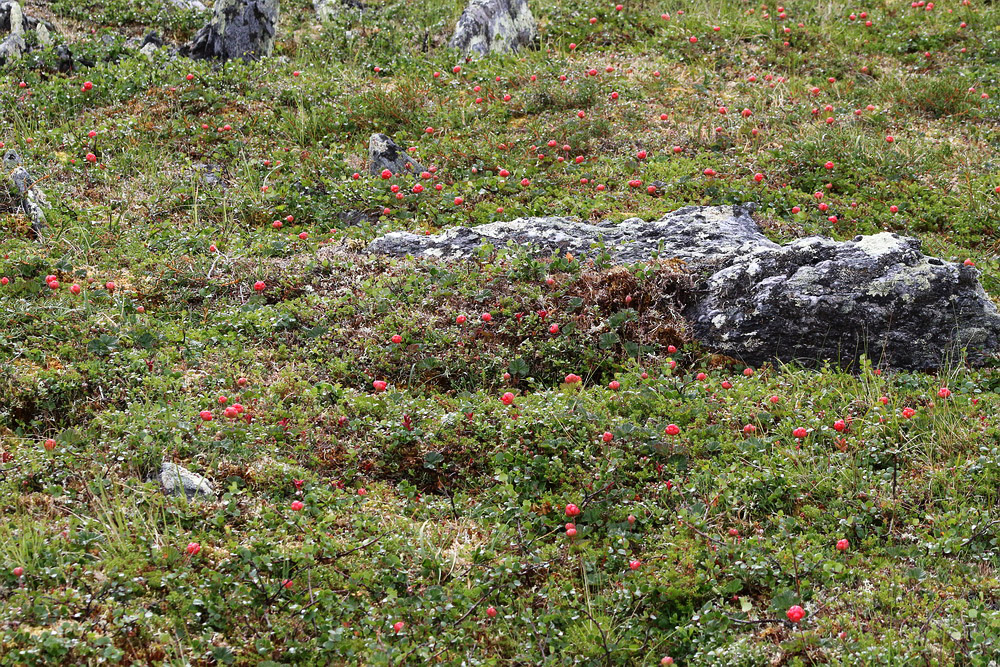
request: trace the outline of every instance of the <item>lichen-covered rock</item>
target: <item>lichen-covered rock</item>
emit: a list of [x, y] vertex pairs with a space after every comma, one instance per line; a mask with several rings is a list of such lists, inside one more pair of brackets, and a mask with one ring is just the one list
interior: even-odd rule
[[0, 65], [19, 58], [28, 52], [28, 44], [30, 40], [25, 40], [29, 33], [33, 33], [35, 42], [42, 46], [47, 46], [53, 43], [52, 34], [55, 28], [47, 22], [25, 14], [19, 2], [15, 0], [0, 0]]
[[507, 53], [532, 44], [538, 39], [537, 26], [526, 0], [471, 0], [458, 21], [450, 45], [466, 54], [483, 56], [493, 53]]
[[215, 490], [209, 480], [174, 463], [164, 461], [158, 479], [166, 494], [175, 495], [185, 494], [187, 498], [191, 499], [196, 497], [215, 498]]
[[369, 143], [369, 174], [376, 175], [387, 169], [394, 174], [418, 174], [425, 169], [418, 161], [409, 156], [405, 150], [399, 146], [387, 135], [377, 133], [371, 135]]
[[0, 42], [0, 66], [8, 62], [21, 57], [26, 51], [26, 43], [21, 35], [10, 34]]
[[863, 353], [876, 363], [909, 369], [932, 369], [962, 357], [976, 365], [1000, 349], [1000, 313], [978, 282], [976, 269], [923, 255], [918, 240], [885, 233], [842, 242], [812, 236], [781, 246], [767, 239], [750, 216], [753, 206], [686, 207], [650, 222], [634, 218], [615, 224], [588, 224], [564, 218], [530, 218], [448, 230], [431, 237], [396, 231], [373, 241], [368, 248], [371, 253], [455, 260], [475, 258], [484, 243], [500, 248], [510, 243], [543, 254], [570, 252], [577, 256], [605, 253], [617, 264], [672, 258], [684, 260], [694, 275], [697, 292], [684, 314], [692, 323], [696, 338], [708, 348], [756, 365], [770, 360], [795, 361], [808, 365], [831, 361], [850, 369]]
[[46, 220], [44, 209], [48, 207], [48, 203], [44, 194], [36, 185], [37, 181], [22, 164], [22, 160], [19, 154], [13, 150], [8, 150], [3, 156], [3, 169], [9, 176], [20, 196], [20, 205], [23, 212], [31, 221], [34, 234], [40, 237], [45, 228]]
[[603, 251], [609, 254], [613, 263], [621, 264], [645, 261], [655, 256], [681, 259], [697, 270], [725, 265], [732, 257], [757, 247], [779, 247], [766, 238], [750, 216], [754, 206], [687, 207], [668, 213], [658, 220], [629, 219], [617, 224], [592, 224], [556, 217], [518, 219], [513, 221], [490, 223], [470, 228], [453, 228], [440, 234], [427, 236], [404, 232], [394, 232], [374, 241], [369, 247], [369, 252], [399, 256], [410, 255], [450, 259], [469, 259], [475, 257], [480, 246], [487, 243], [499, 249], [509, 243], [531, 247], [546, 254], [570, 252], [576, 256], [593, 255], [598, 251], [594, 246], [603, 242]]
[[803, 238], [781, 247], [758, 247], [708, 278], [705, 297], [692, 311], [697, 338], [711, 348], [753, 364], [773, 359], [813, 363], [829, 359], [850, 367], [863, 353], [876, 363], [915, 369], [935, 369], [965, 348], [970, 362], [980, 362], [1000, 344], [1000, 314], [979, 284], [976, 269], [923, 255], [917, 239], [883, 233], [842, 242], [820, 237]]
[[0, 65], [19, 57], [26, 51], [26, 44], [24, 38], [26, 30], [25, 22], [22, 10], [18, 2], [0, 2], [0, 36], [4, 36], [0, 44]]
[[232, 59], [256, 60], [270, 55], [273, 48], [279, 14], [279, 0], [216, 0], [211, 21], [197, 33], [190, 43], [181, 48], [180, 54], [196, 59], [216, 59], [224, 61]]
[[185, 11], [206, 11], [207, 9], [206, 5], [200, 0], [169, 0], [169, 4], [178, 9]]
[[313, 7], [318, 19], [322, 22], [331, 20], [340, 14], [343, 10], [353, 10], [358, 11], [366, 9], [366, 5], [359, 0], [313, 0]]
[[155, 53], [160, 49], [164, 47], [164, 43], [157, 33], [151, 32], [145, 36], [139, 47], [139, 52], [148, 58], [153, 58]]

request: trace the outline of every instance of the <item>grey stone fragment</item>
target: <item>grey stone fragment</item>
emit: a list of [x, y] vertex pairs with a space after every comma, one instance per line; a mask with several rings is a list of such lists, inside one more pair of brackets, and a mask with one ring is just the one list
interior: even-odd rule
[[20, 204], [23, 211], [32, 222], [32, 229], [39, 237], [45, 228], [46, 220], [44, 209], [48, 207], [48, 203], [43, 192], [36, 187], [36, 181], [22, 165], [22, 161], [18, 153], [13, 150], [8, 150], [3, 157], [3, 170], [8, 173], [21, 198]]
[[37, 39], [40, 45], [45, 46], [51, 46], [53, 43], [53, 39], [51, 33], [44, 23], [40, 23], [35, 29]]
[[225, 183], [221, 177], [221, 166], [214, 164], [210, 164], [202, 162], [197, 162], [192, 165], [195, 171], [200, 174], [202, 182], [209, 187], [220, 185], [225, 186]]
[[169, 0], [169, 4], [181, 10], [190, 11], [206, 11], [207, 9], [206, 5], [199, 0]]
[[138, 51], [147, 58], [152, 59], [162, 46], [162, 43], [157, 43], [157, 41], [151, 40], [147, 37], [146, 41], [142, 45]]
[[22, 10], [18, 2], [2, 2], [0, 6], [0, 36], [4, 37], [0, 43], [0, 65], [20, 57], [26, 52], [26, 45], [24, 37], [26, 30], [26, 24]]
[[54, 26], [46, 21], [25, 14], [19, 2], [15, 0], [0, 0], [0, 66], [22, 57], [29, 51], [28, 42], [29, 33], [33, 33], [37, 42], [42, 46], [49, 46], [53, 44], [53, 38]]
[[274, 44], [279, 13], [279, 0], [216, 0], [212, 20], [198, 32], [190, 43], [181, 48], [180, 54], [195, 59], [216, 59], [224, 61], [239, 58], [246, 60], [258, 60], [271, 54]]
[[324, 22], [332, 20], [346, 10], [362, 11], [368, 7], [359, 0], [313, 0], [313, 7], [319, 21]]
[[0, 65], [2, 65], [19, 58], [25, 53], [27, 46], [22, 36], [12, 34], [0, 41]]
[[450, 42], [450, 46], [468, 55], [484, 56], [493, 53], [507, 53], [535, 43], [538, 38], [537, 26], [526, 0], [471, 0], [458, 20], [454, 34]]
[[64, 73], [72, 71], [74, 67], [74, 61], [72, 52], [64, 45], [57, 45], [55, 48], [55, 52], [57, 56], [57, 68], [59, 71]]
[[159, 481], [166, 494], [175, 495], [185, 494], [188, 499], [192, 499], [196, 497], [215, 498], [215, 490], [212, 484], [205, 478], [175, 463], [164, 461], [159, 476]]
[[369, 173], [376, 176], [386, 169], [395, 174], [417, 174], [426, 170], [419, 162], [408, 155], [406, 151], [395, 143], [391, 138], [384, 134], [377, 133], [371, 135], [369, 143]]

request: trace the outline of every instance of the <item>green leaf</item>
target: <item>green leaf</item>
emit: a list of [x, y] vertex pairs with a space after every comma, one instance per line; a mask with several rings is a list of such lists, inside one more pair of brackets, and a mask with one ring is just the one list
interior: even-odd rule
[[527, 377], [530, 373], [530, 368], [526, 361], [523, 358], [519, 357], [511, 361], [508, 367], [508, 371], [512, 376], [521, 377]]
[[329, 327], [321, 325], [317, 325], [317, 326], [303, 330], [304, 337], [309, 339], [318, 338], [324, 335], [329, 331]]
[[435, 451], [429, 451], [424, 458], [424, 467], [431, 470], [435, 470], [439, 464], [441, 464], [444, 460], [444, 456], [441, 452]]
[[613, 332], [608, 332], [601, 335], [599, 341], [599, 345], [601, 349], [612, 349], [620, 340], [617, 334]]

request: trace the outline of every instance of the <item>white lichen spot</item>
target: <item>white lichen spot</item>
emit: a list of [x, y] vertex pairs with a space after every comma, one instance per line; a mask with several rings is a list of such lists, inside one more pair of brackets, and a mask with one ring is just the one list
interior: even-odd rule
[[892, 234], [887, 232], [883, 232], [878, 234], [867, 236], [863, 236], [860, 241], [855, 242], [856, 247], [872, 257], [879, 257], [900, 250], [900, 240]]

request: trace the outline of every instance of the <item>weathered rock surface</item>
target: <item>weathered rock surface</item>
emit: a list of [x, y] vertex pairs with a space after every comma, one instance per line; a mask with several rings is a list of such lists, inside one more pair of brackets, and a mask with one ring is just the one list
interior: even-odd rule
[[811, 365], [829, 360], [850, 368], [864, 353], [875, 362], [903, 368], [928, 369], [939, 367], [964, 349], [970, 362], [981, 363], [1000, 347], [1000, 313], [978, 282], [976, 269], [923, 255], [919, 240], [886, 233], [840, 242], [821, 237], [803, 238], [782, 246], [767, 239], [750, 216], [753, 205], [728, 207], [686, 207], [651, 222], [631, 218], [619, 224], [588, 224], [564, 218], [530, 218], [450, 230], [430, 237], [395, 231], [369, 244], [369, 252], [399, 256], [410, 255], [450, 260], [471, 259], [485, 242], [499, 248], [511, 242], [543, 254], [570, 252], [577, 256], [597, 254], [592, 245], [601, 242], [615, 264], [632, 263], [658, 257], [683, 259], [696, 276], [697, 293], [684, 315], [693, 323], [695, 335], [706, 347], [756, 365], [768, 360], [793, 361]]
[[535, 43], [538, 37], [537, 25], [526, 0], [471, 0], [458, 21], [450, 46], [466, 54], [483, 56], [493, 53], [507, 53]]
[[156, 32], [151, 32], [145, 36], [139, 47], [139, 51], [148, 58], [152, 58], [155, 53], [165, 45], [163, 41]]
[[24, 38], [26, 28], [23, 13], [20, 6], [17, 2], [1, 2], [0, 7], [0, 36], [4, 37], [0, 44], [0, 65], [19, 57], [26, 51], [26, 45]]
[[48, 207], [48, 203], [43, 192], [36, 187], [36, 180], [22, 165], [22, 159], [16, 151], [8, 149], [3, 158], [3, 169], [10, 177], [20, 196], [20, 206], [25, 215], [31, 220], [32, 228], [36, 236], [40, 236], [44, 230], [46, 222], [46, 217], [44, 209]]
[[417, 174], [424, 171], [424, 167], [417, 161], [411, 157], [387, 135], [377, 133], [371, 135], [369, 143], [369, 174], [377, 175], [387, 168], [394, 174], [400, 174], [404, 173]]
[[158, 479], [165, 492], [171, 495], [179, 495], [183, 493], [190, 499], [197, 497], [215, 498], [215, 490], [213, 486], [207, 479], [176, 464], [164, 461]]
[[591, 224], [560, 217], [530, 218], [481, 225], [471, 228], [454, 228], [437, 235], [424, 236], [406, 232], [394, 232], [374, 241], [369, 247], [369, 252], [402, 256], [407, 254], [453, 260], [474, 258], [481, 244], [488, 243], [499, 249], [511, 242], [519, 246], [531, 246], [545, 254], [569, 252], [577, 255], [594, 255], [593, 245], [601, 242], [614, 263], [620, 264], [646, 261], [658, 253], [661, 258], [679, 258], [696, 268], [721, 266], [737, 255], [759, 246], [779, 247], [764, 236], [751, 217], [753, 206], [727, 207], [687, 207], [667, 214], [658, 220], [649, 222], [634, 217], [616, 225], [611, 223]]
[[35, 41], [42, 46], [50, 46], [53, 42], [52, 34], [55, 27], [44, 21], [24, 14], [22, 7], [16, 0], [0, 0], [0, 65], [21, 57], [28, 51], [28, 42], [25, 37], [34, 32]]
[[279, 0], [216, 0], [211, 21], [197, 33], [190, 43], [181, 48], [180, 54], [196, 59], [216, 59], [224, 61], [232, 59], [256, 60], [270, 55], [273, 48], [279, 14]]
[[169, 0], [168, 4], [172, 5], [178, 9], [186, 11], [206, 11], [207, 9], [206, 5], [200, 0]]
[[318, 19], [322, 22], [331, 20], [346, 10], [353, 10], [358, 11], [366, 9], [366, 5], [359, 0], [313, 0], [313, 6]]
[[755, 364], [771, 359], [813, 362], [822, 359], [851, 363], [862, 354], [891, 366], [920, 369], [934, 369], [966, 347], [971, 362], [979, 362], [1000, 344], [1000, 314], [979, 284], [976, 269], [930, 257], [920, 252], [920, 240], [884, 233], [841, 242], [821, 237], [807, 237], [779, 247], [758, 247], [708, 278], [706, 296], [692, 313], [696, 336], [710, 348]]

